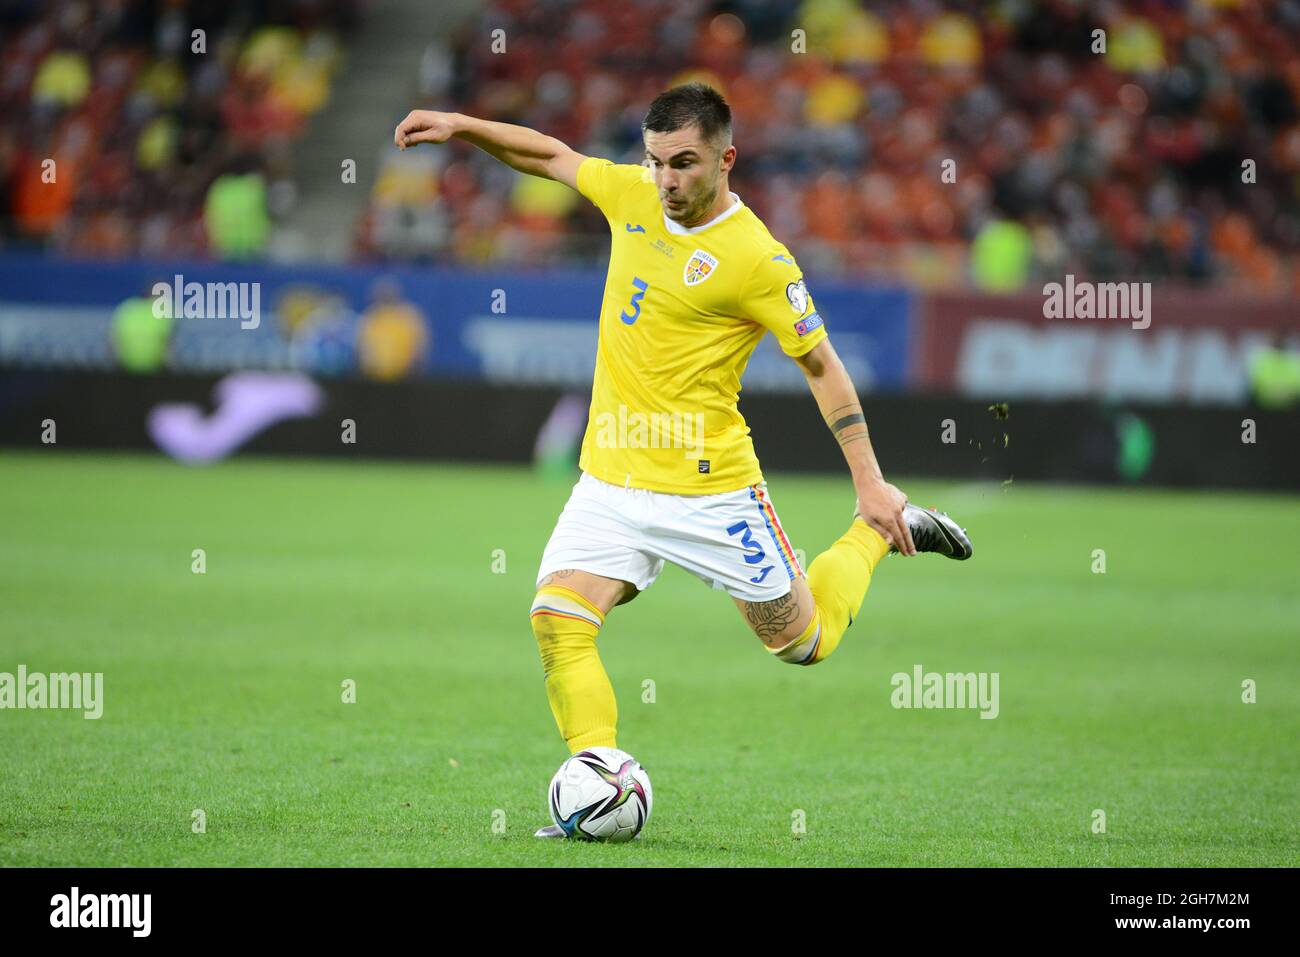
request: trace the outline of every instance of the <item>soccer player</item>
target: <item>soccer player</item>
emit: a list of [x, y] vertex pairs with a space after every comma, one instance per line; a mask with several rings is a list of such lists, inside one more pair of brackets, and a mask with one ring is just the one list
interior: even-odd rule
[[[873, 573], [886, 553], [934, 552], [963, 561], [973, 553], [966, 532], [943, 514], [915, 506], [881, 474], [855, 387], [837, 355], [794, 258], [727, 184], [736, 159], [729, 107], [717, 90], [691, 82], [665, 91], [653, 101], [642, 124], [646, 162], [629, 166], [582, 155], [539, 131], [453, 113], [413, 110], [394, 131], [398, 148], [462, 138], [520, 172], [555, 180], [575, 189], [599, 208], [609, 223], [613, 243], [602, 305], [590, 415], [579, 463], [582, 471], [541, 558], [531, 616], [552, 711], [571, 754], [595, 746], [616, 747], [616, 698], [597, 652], [596, 638], [612, 608], [630, 601], [655, 581], [667, 560], [729, 594], [766, 650], [782, 662], [810, 666], [830, 656], [859, 612]], [[830, 431], [843, 449], [858, 501], [849, 530], [803, 570], [780, 523], [737, 403], [741, 376], [757, 343], [768, 331], [800, 367]], [[548, 825], [537, 837], [564, 837], [562, 829]]]

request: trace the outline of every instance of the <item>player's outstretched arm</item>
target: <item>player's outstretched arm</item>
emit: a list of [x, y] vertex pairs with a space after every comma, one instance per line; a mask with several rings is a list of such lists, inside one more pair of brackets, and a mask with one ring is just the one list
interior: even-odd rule
[[413, 110], [396, 127], [394, 141], [400, 150], [423, 143], [442, 143], [454, 137], [470, 142], [520, 172], [558, 181], [576, 190], [578, 167], [586, 157], [555, 138], [526, 127], [486, 120], [457, 113], [422, 110]]
[[906, 496], [893, 485], [885, 482], [871, 444], [863, 410], [855, 388], [848, 373], [828, 338], [824, 340], [807, 353], [795, 359], [803, 372], [824, 419], [841, 447], [852, 474], [862, 518], [904, 555], [915, 555], [916, 550], [903, 515]]

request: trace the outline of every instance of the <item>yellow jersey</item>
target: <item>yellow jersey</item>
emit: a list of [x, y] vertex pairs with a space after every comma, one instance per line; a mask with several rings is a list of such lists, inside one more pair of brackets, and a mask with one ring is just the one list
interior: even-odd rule
[[592, 399], [579, 465], [595, 477], [612, 484], [675, 494], [709, 494], [732, 491], [763, 481], [748, 428], [737, 407], [742, 376], [753, 351], [765, 333], [771, 331], [787, 356], [802, 356], [827, 336], [795, 259], [734, 192], [732, 205], [710, 222], [689, 229], [671, 221], [665, 215], [651, 169], [588, 156], [577, 170], [577, 189], [604, 213], [612, 234], [610, 259], [601, 310]]

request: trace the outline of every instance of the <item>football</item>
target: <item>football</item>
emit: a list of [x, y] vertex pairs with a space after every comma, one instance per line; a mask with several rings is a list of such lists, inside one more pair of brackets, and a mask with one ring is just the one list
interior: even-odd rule
[[573, 755], [562, 764], [552, 779], [549, 790], [549, 808], [554, 823], [564, 831], [566, 837], [619, 843], [631, 840], [640, 832], [651, 812], [652, 792], [650, 781], [645, 769], [627, 752], [607, 747], [592, 747]]

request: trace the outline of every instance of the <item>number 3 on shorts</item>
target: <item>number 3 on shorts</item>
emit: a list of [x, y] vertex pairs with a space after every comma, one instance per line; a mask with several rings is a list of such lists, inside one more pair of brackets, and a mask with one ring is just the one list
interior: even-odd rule
[[734, 536], [743, 532], [740, 543], [747, 549], [753, 549], [753, 551], [746, 554], [743, 560], [748, 564], [757, 564], [762, 561], [765, 556], [765, 552], [761, 545], [754, 538], [753, 532], [749, 527], [747, 522], [742, 520], [735, 523], [727, 529], [728, 535]]

